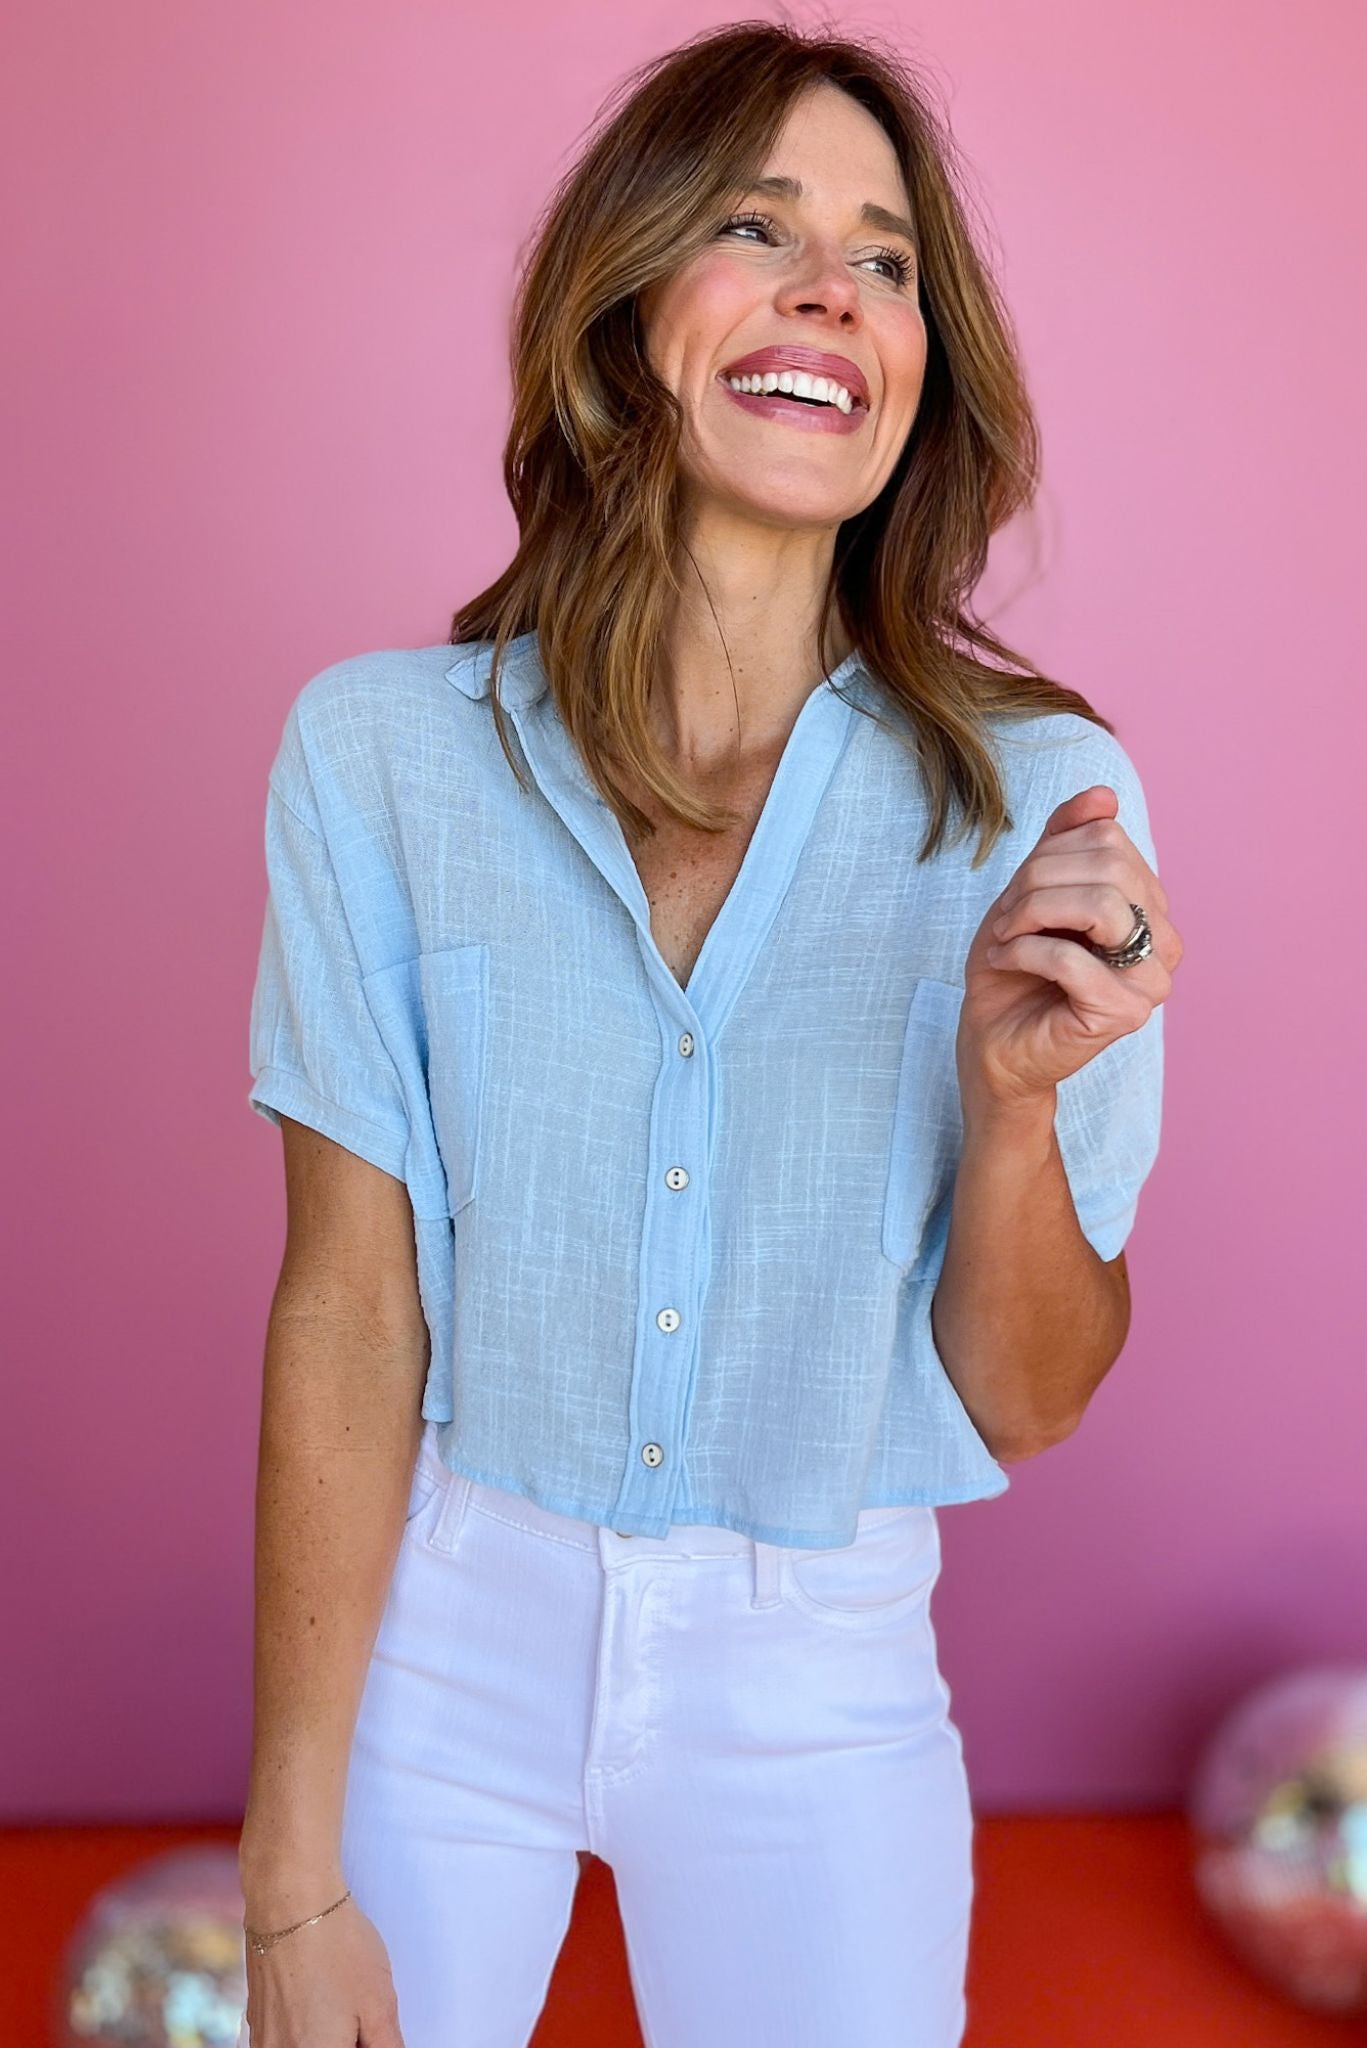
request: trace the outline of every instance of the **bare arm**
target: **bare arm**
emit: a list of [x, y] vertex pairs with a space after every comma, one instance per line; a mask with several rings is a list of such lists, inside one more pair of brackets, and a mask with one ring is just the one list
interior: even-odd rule
[[288, 1217], [285, 1252], [268, 1319], [256, 1494], [254, 1709], [249, 1794], [238, 1854], [248, 1924], [269, 1930], [321, 1911], [347, 1888], [339, 1855], [347, 1762], [364, 1680], [397, 1555], [422, 1424], [420, 1406], [429, 1342], [418, 1293], [411, 1205], [403, 1183], [307, 1126], [282, 1117]]
[[[931, 1305], [932, 1332], [945, 1369], [978, 1431], [999, 1461], [1028, 1458], [1071, 1433], [1124, 1344], [1130, 1321], [1130, 1289], [1124, 1253], [1103, 1261], [1079, 1223], [1056, 1127], [1060, 1085], [1110, 1046], [1145, 1028], [1167, 998], [1184, 949], [1155, 869], [1119, 821], [1117, 788], [1097, 782], [1055, 805], [1035, 846], [983, 917], [965, 960], [965, 994], [955, 1051], [964, 1129], [944, 1259]], [[1129, 937], [1136, 902], [1146, 905], [1153, 941], [1147, 956], [1119, 971], [1095, 956], [1095, 947], [1120, 947]], [[1126, 767], [1129, 812], [1152, 853], [1142, 792]], [[1155, 1126], [1141, 1120], [1131, 1133], [1143, 1151], [1152, 1147]], [[1151, 1090], [1161, 1070], [1150, 1061], [1143, 1086]]]
[[965, 1128], [942, 1270], [931, 1304], [932, 1332], [949, 1377], [991, 1453], [1003, 1462], [1029, 1458], [1070, 1433], [1124, 1344], [1131, 1312], [1125, 1253], [1103, 1262], [1079, 1227], [1055, 1131], [1053, 1097], [1014, 1110], [965, 1106]]

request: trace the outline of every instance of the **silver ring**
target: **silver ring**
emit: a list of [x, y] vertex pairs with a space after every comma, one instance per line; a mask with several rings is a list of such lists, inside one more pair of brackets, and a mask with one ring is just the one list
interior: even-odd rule
[[1132, 902], [1128, 905], [1134, 914], [1136, 923], [1121, 946], [1110, 948], [1089, 942], [1091, 951], [1106, 964], [1117, 969], [1128, 968], [1149, 956], [1153, 949], [1152, 931], [1142, 906]]

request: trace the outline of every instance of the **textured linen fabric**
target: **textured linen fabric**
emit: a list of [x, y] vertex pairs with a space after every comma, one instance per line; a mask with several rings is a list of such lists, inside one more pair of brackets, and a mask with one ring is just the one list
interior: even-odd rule
[[[675, 1523], [713, 1523], [771, 1543], [833, 1547], [852, 1542], [861, 1506], [952, 1503], [1001, 1494], [1009, 1483], [960, 1400], [933, 1342], [929, 1311], [946, 1244], [962, 1125], [954, 1055], [965, 957], [977, 926], [1062, 799], [1097, 781], [1117, 790], [1120, 821], [1156, 870], [1144, 791], [1115, 736], [1072, 712], [991, 725], [1014, 825], [975, 872], [975, 836], [918, 864], [928, 805], [910, 744], [863, 713], [889, 701], [854, 653], [803, 701], [736, 880], [682, 989], [651, 936], [648, 901], [621, 830], [563, 729], [531, 632], [507, 649], [501, 691], [530, 782], [520, 789], [498, 741], [489, 696], [490, 643], [381, 651], [345, 659], [308, 680], [289, 708], [266, 792], [267, 912], [250, 1018], [251, 1108], [307, 1123], [406, 1183], [415, 1221], [419, 1285], [432, 1343], [421, 1409], [451, 1470], [618, 1531], [660, 1537]], [[1056, 1130], [1080, 1227], [1104, 1260], [1124, 1246], [1160, 1139], [1162, 1006], [1059, 1085]]]

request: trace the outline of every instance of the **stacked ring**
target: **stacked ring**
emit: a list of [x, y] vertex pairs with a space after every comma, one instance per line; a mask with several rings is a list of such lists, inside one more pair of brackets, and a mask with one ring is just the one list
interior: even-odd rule
[[1132, 902], [1129, 907], [1134, 914], [1136, 922], [1130, 933], [1122, 944], [1116, 947], [1104, 947], [1089, 941], [1090, 950], [1108, 965], [1118, 969], [1130, 967], [1147, 957], [1154, 949], [1151, 929], [1142, 906]]

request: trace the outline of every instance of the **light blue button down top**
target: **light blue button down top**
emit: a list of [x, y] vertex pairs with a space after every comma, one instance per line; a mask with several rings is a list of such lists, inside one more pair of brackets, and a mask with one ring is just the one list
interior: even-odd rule
[[[886, 699], [853, 654], [804, 699], [735, 882], [682, 989], [651, 936], [648, 900], [621, 830], [563, 728], [530, 632], [509, 646], [501, 693], [530, 775], [522, 791], [500, 747], [489, 696], [490, 643], [385, 651], [348, 658], [312, 677], [289, 708], [266, 794], [267, 912], [250, 1019], [251, 1107], [307, 1123], [407, 1184], [431, 1354], [421, 1407], [452, 1470], [615, 1530], [660, 1537], [675, 1523], [713, 1523], [782, 1545], [837, 1546], [853, 1540], [861, 1506], [983, 1499], [1009, 1484], [965, 1410], [933, 1344], [929, 1304], [943, 1261], [962, 1126], [954, 1056], [965, 957], [976, 928], [1063, 798], [1097, 781], [1117, 790], [1120, 822], [1156, 870], [1144, 796], [1133, 765], [1115, 737], [1072, 712], [991, 724], [1014, 824], [975, 872], [976, 835], [918, 865], [929, 810], [910, 748], [861, 709]], [[1162, 1007], [1060, 1085], [1056, 1129], [1081, 1230], [1105, 1260], [1123, 1247], [1159, 1143]]]

